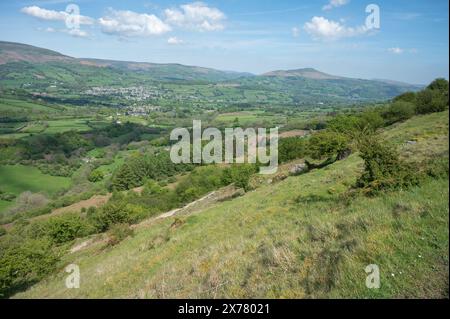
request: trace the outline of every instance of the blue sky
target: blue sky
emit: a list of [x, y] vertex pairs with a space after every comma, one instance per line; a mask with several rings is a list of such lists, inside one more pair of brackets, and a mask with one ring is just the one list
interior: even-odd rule
[[[449, 13], [448, 0], [305, 0], [215, 0], [199, 2], [185, 1], [136, 0], [126, 1], [104, 0], [91, 1], [85, 0], [72, 1], [58, 0], [18, 0], [0, 2], [0, 40], [26, 43], [51, 49], [71, 56], [165, 63], [169, 62], [210, 67], [219, 69], [251, 72], [257, 74], [273, 70], [312, 67], [331, 74], [369, 79], [378, 78], [425, 84], [437, 77], [448, 77], [449, 46], [448, 41]], [[372, 3], [378, 5], [380, 12], [380, 29], [369, 29], [366, 25], [366, 6]], [[66, 25], [66, 6], [75, 3], [79, 8], [80, 28]]]

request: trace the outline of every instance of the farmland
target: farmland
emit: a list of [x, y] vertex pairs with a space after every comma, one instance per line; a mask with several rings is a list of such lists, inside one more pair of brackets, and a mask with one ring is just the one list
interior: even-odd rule
[[0, 182], [1, 188], [5, 191], [18, 195], [23, 192], [27, 191], [36, 192], [43, 192], [49, 195], [54, 195], [58, 192], [68, 188], [70, 185], [70, 179], [62, 177], [56, 177], [43, 174], [36, 168], [28, 166], [18, 165], [0, 165]]
[[[331, 75], [309, 68], [273, 72], [257, 75], [170, 64], [157, 64], [71, 58], [51, 51], [18, 44], [0, 42], [0, 223], [0, 298], [439, 298], [448, 298], [448, 80], [439, 77], [425, 87], [389, 81], [355, 79]], [[227, 159], [223, 147], [212, 148], [217, 161], [176, 162], [171, 153], [176, 142], [171, 137], [174, 128], [185, 128], [189, 134], [194, 120], [202, 120], [202, 128], [279, 128], [279, 140], [270, 140], [270, 161], [277, 168], [268, 175], [258, 174], [265, 165], [264, 154], [258, 152], [254, 162], [239, 163], [237, 154]], [[64, 289], [67, 264], [77, 264], [83, 276], [80, 289]], [[365, 283], [367, 265], [379, 265], [382, 285], [375, 290], [368, 288]], [[187, 152], [205, 144], [183, 139]], [[243, 156], [249, 158], [251, 139], [247, 138]]]

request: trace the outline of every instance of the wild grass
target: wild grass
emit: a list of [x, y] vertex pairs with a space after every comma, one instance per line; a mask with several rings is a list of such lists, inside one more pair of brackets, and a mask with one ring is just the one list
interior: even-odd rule
[[[169, 218], [136, 227], [133, 235], [112, 247], [100, 236], [87, 248], [64, 256], [58, 272], [24, 292], [17, 294], [15, 298], [221, 298], [448, 298], [449, 225], [448, 192], [448, 178], [427, 178], [418, 186], [379, 194], [373, 197], [358, 195], [349, 196], [347, 191], [353, 185], [363, 169], [363, 161], [354, 153], [347, 159], [297, 177], [292, 176], [276, 184], [262, 186], [235, 199], [214, 204], [200, 213], [187, 216]], [[449, 132], [439, 126], [440, 116], [433, 114], [410, 120], [423, 122], [423, 128], [434, 127], [429, 131], [418, 132], [424, 141], [447, 137]], [[79, 264], [81, 272], [81, 288], [67, 290], [64, 285], [66, 274], [62, 268], [69, 263]], [[414, 128], [414, 123], [406, 122], [384, 133], [402, 145]], [[381, 278], [381, 289], [368, 289], [365, 284], [367, 274], [364, 268], [371, 263], [379, 266]], [[436, 152], [428, 152], [431, 157], [448, 152], [448, 145], [434, 145]]]

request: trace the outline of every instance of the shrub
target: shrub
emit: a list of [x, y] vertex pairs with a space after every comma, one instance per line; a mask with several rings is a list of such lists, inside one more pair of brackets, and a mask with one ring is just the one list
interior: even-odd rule
[[416, 112], [419, 114], [424, 114], [443, 111], [448, 108], [448, 91], [444, 92], [437, 90], [426, 89], [418, 93], [417, 97]]
[[0, 193], [0, 200], [9, 201], [11, 202], [12, 201], [16, 198], [16, 195], [11, 193]]
[[279, 160], [281, 163], [290, 161], [295, 159], [304, 157], [306, 153], [306, 144], [305, 139], [297, 137], [287, 137], [289, 138], [284, 138], [279, 141]]
[[222, 186], [222, 182], [221, 178], [222, 174], [222, 169], [218, 167], [213, 165], [208, 166], [200, 167], [196, 169], [187, 176], [181, 180], [175, 188], [175, 192], [178, 197], [180, 202], [184, 203], [189, 202], [209, 192]]
[[437, 78], [439, 79], [436, 79], [431, 83], [428, 85], [427, 89], [431, 90], [435, 90], [443, 92], [448, 92], [449, 88], [449, 83], [446, 79], [442, 78]]
[[235, 187], [242, 188], [247, 192], [250, 188], [250, 177], [255, 173], [257, 168], [255, 165], [247, 164], [243, 164], [241, 165], [234, 165], [228, 168], [226, 168], [222, 174], [221, 180], [223, 185], [228, 185], [234, 183]]
[[89, 216], [94, 224], [98, 231], [102, 232], [108, 230], [112, 225], [122, 223], [126, 223], [130, 221], [130, 217], [126, 209], [126, 205], [125, 201], [114, 201], [110, 202], [100, 209], [99, 209], [93, 214]]
[[113, 225], [108, 232], [109, 239], [107, 244], [112, 246], [116, 245], [128, 237], [133, 235], [133, 231], [128, 224], [124, 223], [120, 223], [120, 224]]
[[385, 122], [382, 116], [379, 111], [371, 110], [370, 110], [363, 112], [360, 116], [360, 122], [359, 124], [361, 129], [367, 128], [372, 130], [373, 131], [384, 126]]
[[409, 102], [401, 101], [397, 101], [390, 105], [383, 113], [383, 117], [386, 121], [387, 124], [390, 125], [399, 121], [403, 121], [408, 119], [412, 117], [415, 113], [415, 109], [416, 107], [413, 103]]
[[103, 172], [99, 170], [95, 170], [91, 172], [88, 178], [89, 181], [94, 183], [103, 180], [104, 176]]
[[39, 281], [46, 275], [55, 270], [55, 265], [59, 258], [55, 251], [52, 248], [52, 244], [50, 240], [46, 238], [32, 239], [23, 240], [19, 237], [11, 239], [11, 245], [0, 248], [0, 298], [4, 298]]
[[5, 235], [6, 234], [6, 230], [2, 227], [0, 227], [0, 237]]
[[151, 156], [136, 156], [132, 157], [123, 165], [117, 170], [112, 179], [112, 188], [115, 190], [127, 190], [142, 185], [146, 179], [160, 180], [167, 177], [176, 175], [181, 172], [191, 170], [193, 166], [190, 164], [174, 164], [171, 160], [168, 152], [164, 152], [159, 154]]
[[375, 136], [370, 136], [360, 143], [360, 155], [363, 159], [365, 164], [364, 172], [357, 182], [357, 187], [366, 188], [370, 193], [382, 190], [394, 189], [411, 186], [417, 184], [419, 177], [409, 165], [401, 161], [394, 147], [385, 141], [380, 140]]
[[349, 147], [349, 138], [344, 135], [339, 133], [326, 130], [315, 134], [310, 138], [308, 145], [308, 149], [311, 157], [315, 159], [321, 159], [325, 157], [329, 158], [343, 152], [347, 151]]
[[[359, 117], [352, 115], [338, 115], [329, 121], [327, 127], [328, 131], [332, 132], [331, 131], [344, 134], [350, 134], [350, 135], [354, 132], [360, 129], [362, 125], [361, 120]], [[325, 134], [323, 137], [326, 138]]]
[[398, 96], [393, 99], [393, 102], [399, 102], [399, 101], [412, 103], [415, 104], [416, 100], [416, 93], [414, 92], [406, 92]]
[[67, 242], [75, 239], [75, 238], [84, 236], [89, 233], [89, 227], [86, 221], [78, 215], [74, 214], [66, 214], [66, 215], [55, 217], [48, 220], [46, 226], [48, 234], [53, 241], [58, 244]]

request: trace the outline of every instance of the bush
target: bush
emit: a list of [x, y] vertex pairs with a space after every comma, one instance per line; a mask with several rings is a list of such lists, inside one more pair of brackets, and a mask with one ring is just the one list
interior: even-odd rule
[[164, 188], [160, 186], [160, 184], [155, 181], [150, 179], [145, 182], [141, 195], [146, 196], [148, 196], [162, 193], [164, 190]]
[[315, 159], [321, 159], [325, 157], [329, 158], [344, 152], [348, 150], [349, 146], [349, 138], [344, 135], [339, 133], [326, 130], [315, 134], [311, 137], [308, 144], [308, 148], [310, 156]]
[[90, 233], [90, 228], [86, 221], [78, 215], [74, 214], [66, 214], [66, 215], [55, 217], [48, 220], [46, 226], [47, 233], [54, 242], [58, 244], [64, 243], [75, 239], [75, 238], [84, 236]]
[[0, 252], [0, 298], [4, 298], [37, 282], [45, 276], [55, 270], [56, 263], [59, 259], [57, 254], [52, 248], [52, 244], [50, 240], [45, 238], [21, 240], [20, 236], [9, 241], [13, 244], [6, 247], [1, 247]]
[[99, 170], [95, 170], [91, 172], [88, 178], [89, 181], [95, 183], [100, 181], [103, 180], [104, 176], [103, 172]]
[[284, 138], [279, 140], [279, 159], [280, 163], [288, 162], [295, 159], [304, 157], [306, 153], [306, 143], [304, 138], [294, 137]]
[[416, 93], [414, 92], [406, 92], [398, 96], [393, 99], [393, 102], [399, 102], [399, 101], [412, 103], [415, 104], [416, 100]]
[[223, 185], [228, 185], [234, 183], [235, 187], [242, 188], [247, 192], [250, 188], [250, 177], [255, 173], [257, 169], [256, 165], [246, 164], [240, 165], [233, 165], [230, 167], [225, 169], [222, 175], [221, 179]]
[[448, 108], [448, 92], [443, 92], [436, 90], [427, 89], [418, 93], [417, 98], [416, 112], [419, 114], [426, 114], [436, 112], [442, 112]]
[[115, 190], [126, 190], [143, 185], [146, 179], [163, 180], [161, 179], [176, 175], [181, 172], [191, 170], [193, 166], [190, 164], [176, 164], [171, 161], [170, 156], [168, 152], [164, 152], [159, 154], [151, 156], [141, 156], [141, 155], [132, 157], [123, 165], [117, 170], [112, 179], [112, 188]]
[[360, 122], [359, 124], [361, 129], [367, 128], [373, 131], [384, 126], [385, 122], [379, 111], [371, 110], [370, 110], [363, 112], [360, 116]]
[[93, 214], [89, 216], [98, 231], [102, 232], [107, 230], [115, 224], [124, 223], [128, 223], [130, 220], [130, 216], [126, 209], [126, 201], [112, 201], [110, 202], [100, 209], [99, 209]]
[[134, 233], [133, 231], [128, 224], [124, 223], [120, 223], [113, 226], [112, 226], [108, 232], [109, 239], [108, 241], [108, 245], [112, 246], [116, 245], [128, 237], [133, 235]]
[[184, 203], [192, 201], [205, 194], [222, 186], [222, 182], [221, 178], [222, 174], [222, 169], [214, 165], [210, 165], [208, 166], [200, 167], [196, 169], [187, 176], [180, 181], [175, 190], [180, 202]]
[[6, 234], [6, 230], [2, 227], [0, 227], [0, 237], [5, 235]]
[[16, 198], [16, 195], [11, 193], [0, 193], [0, 200], [9, 201], [11, 202], [12, 201]]
[[431, 83], [428, 85], [427, 89], [431, 90], [435, 90], [443, 92], [448, 92], [449, 88], [449, 83], [446, 79], [442, 78], [437, 78], [439, 79], [436, 79]]
[[327, 127], [328, 131], [339, 132], [337, 133], [347, 134], [351, 134], [357, 130], [361, 129], [361, 122], [360, 118], [354, 115], [338, 115], [330, 120], [327, 125]]
[[365, 188], [371, 193], [383, 190], [395, 189], [418, 184], [419, 178], [414, 169], [400, 160], [395, 148], [385, 141], [380, 140], [375, 136], [370, 136], [360, 143], [360, 155], [363, 159], [365, 164], [364, 172], [357, 182], [356, 187]]
[[397, 122], [406, 120], [414, 116], [416, 107], [413, 103], [409, 102], [401, 101], [397, 101], [392, 104], [385, 110], [383, 114], [383, 118], [385, 119], [387, 124], [390, 125]]

